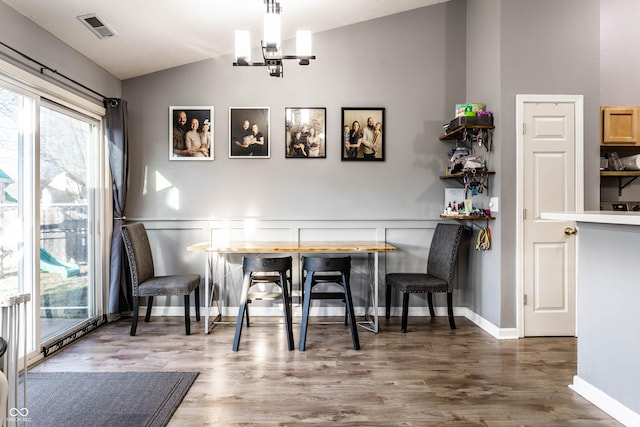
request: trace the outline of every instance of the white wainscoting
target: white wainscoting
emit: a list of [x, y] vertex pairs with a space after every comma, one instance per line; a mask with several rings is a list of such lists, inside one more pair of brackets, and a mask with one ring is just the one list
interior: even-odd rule
[[[384, 317], [384, 277], [387, 272], [425, 272], [431, 238], [438, 220], [311, 220], [217, 219], [208, 220], [196, 219], [182, 220], [164, 219], [129, 219], [129, 222], [143, 222], [146, 226], [153, 252], [156, 274], [161, 275], [199, 272], [204, 278], [205, 254], [185, 250], [189, 245], [214, 240], [297, 241], [383, 240], [399, 248], [396, 252], [380, 253], [378, 274], [380, 279], [378, 314]], [[352, 289], [356, 315], [364, 314], [367, 289], [368, 267], [366, 254], [352, 254]], [[512, 338], [511, 331], [504, 331], [477, 315], [458, 302], [463, 301], [467, 280], [460, 276], [454, 296], [454, 314], [466, 317], [497, 338]], [[236, 316], [237, 311], [237, 293], [241, 279], [242, 254], [231, 254], [228, 258], [229, 288], [227, 292], [224, 315]], [[152, 312], [153, 316], [182, 316], [182, 297], [155, 297]], [[340, 316], [344, 314], [344, 306], [338, 301], [315, 301], [310, 314], [317, 316]], [[263, 301], [252, 305], [251, 311], [254, 316], [282, 316], [278, 303]], [[411, 300], [409, 316], [429, 316], [426, 298], [414, 294]], [[444, 295], [435, 295], [436, 316], [446, 316], [446, 299]], [[299, 289], [300, 275], [300, 254], [292, 254], [294, 258], [294, 290]], [[393, 295], [391, 313], [395, 316], [401, 315], [401, 300], [399, 295]], [[300, 308], [298, 304], [294, 309], [294, 315], [300, 315]], [[140, 307], [142, 314], [146, 307]], [[204, 291], [200, 296], [204, 300]]]

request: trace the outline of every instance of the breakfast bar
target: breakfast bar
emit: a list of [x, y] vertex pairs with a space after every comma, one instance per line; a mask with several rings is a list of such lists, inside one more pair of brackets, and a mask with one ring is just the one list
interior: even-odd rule
[[577, 306], [577, 335], [578, 339], [577, 372], [570, 387], [575, 391], [608, 413], [613, 414], [626, 425], [640, 425], [640, 394], [637, 389], [640, 382], [640, 320], [637, 315], [640, 298], [640, 284], [638, 271], [640, 244], [640, 212], [587, 211], [583, 212], [543, 213], [541, 218], [551, 220], [575, 221], [578, 229]]

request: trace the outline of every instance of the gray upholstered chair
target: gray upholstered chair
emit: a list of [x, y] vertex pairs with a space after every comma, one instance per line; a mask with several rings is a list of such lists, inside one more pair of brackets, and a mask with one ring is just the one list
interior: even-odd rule
[[431, 243], [428, 256], [426, 273], [390, 273], [386, 275], [385, 314], [386, 319], [390, 318], [391, 298], [391, 289], [394, 288], [402, 292], [403, 296], [402, 319], [401, 330], [404, 334], [407, 329], [408, 307], [410, 293], [427, 293], [427, 299], [431, 318], [435, 317], [432, 296], [433, 292], [446, 292], [449, 323], [452, 330], [456, 328], [453, 315], [452, 298], [456, 267], [464, 229], [463, 225], [438, 223], [436, 227]]
[[130, 335], [134, 336], [136, 332], [140, 297], [148, 297], [145, 322], [149, 322], [151, 313], [154, 296], [184, 295], [184, 311], [186, 335], [190, 335], [190, 310], [189, 295], [194, 290], [195, 301], [196, 320], [200, 321], [200, 313], [199, 308], [200, 302], [199, 293], [200, 275], [192, 274], [161, 276], [155, 276], [153, 257], [146, 230], [142, 223], [123, 225], [121, 229], [126, 253], [130, 269], [133, 303], [132, 321]]

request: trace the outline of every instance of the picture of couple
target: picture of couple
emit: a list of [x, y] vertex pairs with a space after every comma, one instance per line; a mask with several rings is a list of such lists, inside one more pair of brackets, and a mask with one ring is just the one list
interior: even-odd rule
[[213, 107], [170, 107], [169, 116], [169, 133], [170, 137], [169, 146], [169, 160], [214, 160], [213, 145]]

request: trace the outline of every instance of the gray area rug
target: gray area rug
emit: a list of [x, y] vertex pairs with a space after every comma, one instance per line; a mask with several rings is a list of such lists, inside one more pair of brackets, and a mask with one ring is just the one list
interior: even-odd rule
[[[19, 392], [20, 408], [26, 408], [28, 412], [26, 419], [28, 425], [35, 426], [75, 427], [122, 426], [166, 426], [175, 411], [198, 375], [197, 372], [27, 372], [27, 398], [24, 406], [22, 376], [20, 381]], [[23, 421], [19, 415], [15, 421]], [[24, 409], [21, 414], [27, 414]]]

